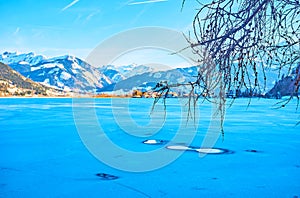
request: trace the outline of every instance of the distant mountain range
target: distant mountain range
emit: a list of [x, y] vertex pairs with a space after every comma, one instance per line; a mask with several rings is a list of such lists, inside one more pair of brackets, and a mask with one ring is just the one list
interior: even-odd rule
[[[198, 69], [196, 66], [185, 68], [178, 68], [165, 71], [160, 71], [151, 67], [143, 65], [129, 65], [118, 67], [112, 65], [102, 66], [101, 67], [93, 66], [82, 60], [76, 57], [68, 55], [50, 58], [40, 55], [36, 55], [33, 53], [21, 54], [14, 52], [6, 52], [0, 55], [0, 62], [9, 65], [11, 68], [27, 78], [46, 86], [68, 92], [81, 92], [85, 93], [104, 92], [118, 91], [129, 92], [135, 89], [144, 90], [148, 90], [155, 86], [155, 84], [161, 81], [167, 80], [169, 84], [176, 83], [187, 83], [195, 80], [195, 77], [198, 73]], [[270, 69], [267, 72], [267, 82], [265, 90], [266, 92], [274, 86], [278, 78], [278, 71]], [[261, 85], [264, 84], [262, 76], [259, 80]]]
[[108, 77], [111, 83], [117, 83], [128, 78], [145, 73], [150, 72], [154, 72], [157, 70], [148, 66], [140, 65], [131, 64], [133, 65], [128, 65], [120, 67], [117, 67], [113, 65], [103, 66], [98, 68], [99, 71], [103, 74]]
[[30, 95], [30, 96], [34, 95], [51, 96], [55, 96], [62, 95], [63, 93], [59, 91], [54, 89], [35, 82], [23, 76], [19, 73], [14, 70], [10, 67], [0, 62], [0, 96], [23, 96]]
[[36, 82], [52, 87], [66, 91], [74, 91], [78, 92], [82, 91], [86, 92], [90, 92], [97, 87], [103, 87], [111, 84], [110, 80], [97, 69], [80, 59], [69, 55], [51, 58], [46, 58], [45, 56], [37, 55], [33, 53], [23, 54], [12, 53], [4, 52], [0, 57], [0, 62], [9, 65], [13, 69], [17, 71], [26, 77], [31, 79]]
[[196, 79], [195, 76], [197, 76], [198, 72], [198, 68], [196, 66], [185, 68], [178, 68], [165, 71], [150, 71], [134, 75], [130, 77], [126, 78], [121, 81], [112, 84], [99, 90], [104, 91], [115, 91], [122, 90], [126, 92], [127, 92], [133, 89], [137, 89], [139, 90], [146, 91], [152, 88], [159, 82], [164, 81], [168, 81], [169, 84], [184, 83], [192, 82]]
[[299, 80], [300, 74], [300, 62], [297, 67], [293, 69], [293, 70], [290, 75], [284, 76], [277, 82], [271, 90], [267, 92], [266, 96], [272, 98], [280, 98], [283, 96], [285, 96], [295, 94], [296, 90], [296, 86], [295, 86]]

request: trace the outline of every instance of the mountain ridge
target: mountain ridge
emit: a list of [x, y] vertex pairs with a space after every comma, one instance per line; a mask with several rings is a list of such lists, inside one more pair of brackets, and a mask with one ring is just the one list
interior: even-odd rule
[[[48, 57], [41, 55], [37, 55], [33, 52], [27, 53], [5, 52], [0, 55], [0, 61], [8, 65], [13, 69], [17, 71], [25, 77], [49, 87], [61, 90], [67, 92], [87, 93], [108, 92], [116, 91], [131, 92], [136, 89], [146, 91], [155, 86], [155, 84], [161, 81], [168, 81], [169, 84], [193, 82], [198, 74], [198, 67], [194, 66], [183, 68], [171, 68], [168, 70], [163, 70], [155, 69], [149, 66], [143, 65], [132, 65], [118, 66], [110, 65], [98, 67], [89, 64], [83, 60], [74, 56], [66, 55], [48, 58]], [[266, 93], [273, 88], [278, 79], [278, 73], [269, 67], [268, 71], [267, 82], [264, 92]], [[263, 80], [264, 76], [260, 76], [259, 80], [261, 85], [265, 84]], [[185, 87], [176, 89], [179, 91], [187, 88]]]
[[65, 94], [59, 91], [40, 84], [33, 81], [23, 76], [19, 73], [7, 65], [0, 62], [0, 96], [31, 96], [35, 95], [46, 96], [61, 96]]
[[36, 82], [65, 91], [90, 92], [94, 89], [98, 87], [103, 87], [111, 83], [107, 77], [103, 75], [95, 68], [90, 65], [84, 61], [74, 56], [67, 55], [49, 58], [40, 55], [36, 55], [32, 52], [25, 54], [21, 54], [5, 52], [0, 57], [0, 61], [8, 65], [13, 69], [19, 72], [26, 77], [31, 79]]

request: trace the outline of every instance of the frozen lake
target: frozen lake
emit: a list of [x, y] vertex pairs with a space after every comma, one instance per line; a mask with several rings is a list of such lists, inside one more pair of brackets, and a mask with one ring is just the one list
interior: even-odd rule
[[[232, 107], [228, 109], [226, 115], [224, 140], [221, 136], [214, 147], [231, 150], [233, 152], [228, 154], [207, 155], [201, 159], [196, 152], [186, 151], [174, 161], [165, 166], [152, 171], [135, 173], [116, 169], [102, 162], [92, 155], [82, 141], [76, 127], [80, 124], [81, 130], [90, 133], [97, 133], [97, 128], [94, 121], [82, 107], [93, 110], [103, 130], [109, 139], [120, 147], [127, 151], [142, 152], [147, 153], [159, 149], [168, 154], [172, 155], [179, 151], [165, 149], [165, 145], [148, 145], [141, 143], [147, 139], [171, 140], [179, 131], [186, 119], [185, 115], [180, 112], [180, 107], [176, 99], [168, 99], [166, 121], [159, 113], [163, 114], [159, 105], [153, 115], [156, 122], [149, 121], [149, 114], [153, 99], [130, 99], [127, 105], [127, 99], [114, 99], [112, 106], [110, 99], [97, 99], [92, 103], [87, 99], [83, 99], [75, 105], [82, 117], [75, 121], [72, 99], [66, 99], [0, 98], [0, 147], [1, 151], [0, 170], [0, 197], [178, 197], [300, 197], [300, 126], [295, 126], [300, 118], [295, 108], [296, 100], [292, 101], [286, 108], [275, 109], [272, 105], [279, 101], [262, 99], [253, 99], [247, 110], [248, 99], [237, 99]], [[200, 118], [197, 133], [193, 138], [191, 146], [200, 146], [211, 118], [211, 104], [205, 103], [200, 106]], [[150, 162], [137, 159], [133, 162], [141, 167], [148, 167]], [[99, 150], [109, 155], [112, 150], [103, 146], [100, 141]], [[104, 173], [114, 176], [111, 181], [95, 175]], [[117, 163], [126, 164], [121, 155], [113, 156]], [[189, 137], [189, 132], [185, 131], [181, 137]], [[140, 138], [131, 133], [141, 132]], [[129, 113], [132, 119], [123, 119]], [[100, 140], [105, 135], [98, 135]], [[175, 143], [183, 145], [184, 141]]]

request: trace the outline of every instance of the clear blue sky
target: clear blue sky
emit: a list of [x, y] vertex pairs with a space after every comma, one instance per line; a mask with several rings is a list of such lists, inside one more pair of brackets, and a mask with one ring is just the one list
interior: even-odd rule
[[0, 11], [1, 24], [0, 39], [1, 53], [5, 51], [33, 52], [50, 56], [69, 54], [84, 58], [88, 55], [88, 53], [102, 41], [111, 36], [119, 32], [133, 28], [147, 26], [158, 26], [170, 28], [183, 32], [187, 32], [191, 28], [191, 24], [198, 5], [196, 1], [192, 0], [187, 0], [183, 10], [181, 13], [181, 0], [56, 0], [51, 1], [43, 0], [0, 0]]

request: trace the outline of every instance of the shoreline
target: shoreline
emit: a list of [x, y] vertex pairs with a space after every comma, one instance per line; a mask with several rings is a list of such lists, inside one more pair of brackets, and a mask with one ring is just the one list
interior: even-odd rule
[[[139, 97], [121, 96], [108, 96], [104, 97], [94, 96], [0, 96], [0, 99], [19, 99], [17, 98], [24, 99], [31, 99], [29, 98], [36, 99], [62, 99], [67, 98], [65, 99], [80, 98], [86, 98], [103, 99], [107, 98], [110, 99], [116, 98], [125, 99], [131, 98], [144, 99], [154, 99], [156, 98], [148, 97]], [[269, 99], [280, 100], [278, 101], [287, 99], [291, 96], [285, 96], [279, 99], [274, 98], [258, 97], [247, 97], [231, 98], [225, 98], [229, 100], [246, 99], [264, 99], [271, 100]], [[174, 97], [172, 98], [166, 98], [169, 99], [176, 99], [176, 98], [180, 99], [185, 98], [189, 98], [187, 97]]]

